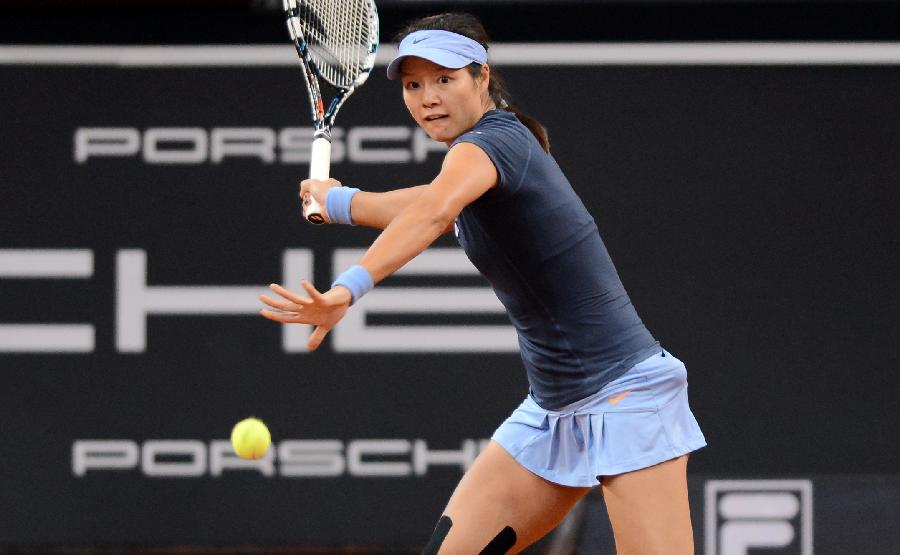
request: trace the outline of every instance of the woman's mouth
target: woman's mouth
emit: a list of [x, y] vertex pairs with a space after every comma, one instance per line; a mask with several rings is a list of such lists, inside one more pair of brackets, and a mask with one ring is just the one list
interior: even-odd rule
[[425, 117], [424, 120], [428, 122], [437, 121], [435, 120], [442, 119], [447, 117], [449, 116], [442, 114], [438, 114], [440, 115], [430, 115]]

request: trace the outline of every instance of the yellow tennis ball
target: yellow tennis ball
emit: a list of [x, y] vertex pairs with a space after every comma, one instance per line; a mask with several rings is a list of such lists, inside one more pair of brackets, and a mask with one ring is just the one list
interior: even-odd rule
[[231, 435], [231, 443], [236, 454], [245, 459], [258, 459], [264, 456], [271, 444], [271, 438], [269, 430], [261, 420], [251, 417], [243, 420], [237, 423], [232, 430]]

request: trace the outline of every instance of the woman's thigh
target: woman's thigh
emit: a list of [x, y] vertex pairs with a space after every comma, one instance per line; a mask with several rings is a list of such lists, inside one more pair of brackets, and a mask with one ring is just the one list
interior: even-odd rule
[[603, 477], [601, 487], [615, 538], [617, 555], [693, 555], [694, 547], [687, 488], [686, 469], [688, 456], [684, 455], [657, 465], [620, 475]]
[[[515, 542], [509, 553], [517, 552], [539, 539], [559, 523], [577, 501], [591, 489], [568, 487], [555, 484], [537, 476], [523, 467], [497, 443], [492, 442], [477, 458], [463, 477], [450, 499], [442, 517], [449, 518], [450, 527], [444, 538], [433, 537], [426, 553], [439, 553], [443, 555], [471, 555], [480, 553], [496, 538], [498, 544], [515, 534]], [[437, 527], [446, 529], [447, 522]], [[491, 551], [496, 554], [507, 551]], [[508, 526], [513, 531], [504, 531]]]

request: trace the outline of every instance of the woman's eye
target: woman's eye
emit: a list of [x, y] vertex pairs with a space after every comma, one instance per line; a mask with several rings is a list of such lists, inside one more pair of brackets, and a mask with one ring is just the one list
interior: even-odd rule
[[450, 82], [450, 78], [446, 76], [443, 76], [439, 78], [439, 82], [442, 84], [446, 84]]
[[411, 82], [413, 81], [406, 83], [406, 88], [409, 90], [418, 88], [418, 86], [419, 86], [417, 82]]

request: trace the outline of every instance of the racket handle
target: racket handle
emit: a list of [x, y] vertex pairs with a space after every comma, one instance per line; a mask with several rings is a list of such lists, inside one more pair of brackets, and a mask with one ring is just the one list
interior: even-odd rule
[[[329, 137], [316, 134], [318, 135], [313, 139], [310, 164], [310, 179], [325, 180], [329, 179], [331, 142]], [[304, 208], [304, 216], [309, 222], [318, 225], [325, 223], [322, 206], [310, 195], [307, 203]]]

